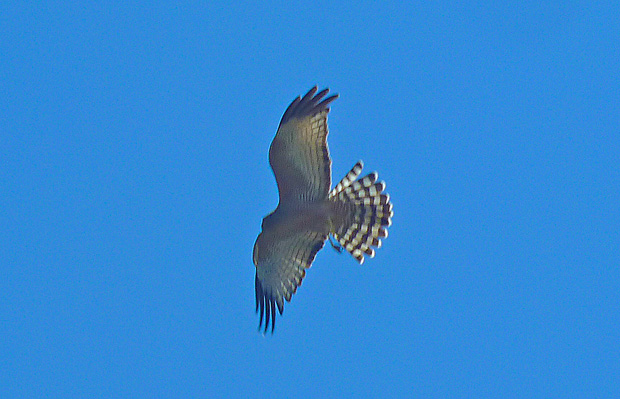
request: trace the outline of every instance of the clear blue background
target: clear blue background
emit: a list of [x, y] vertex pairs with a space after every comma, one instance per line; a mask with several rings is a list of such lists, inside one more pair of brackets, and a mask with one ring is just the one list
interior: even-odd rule
[[[211, 3], [39, 2], [12, 2], [0, 5], [0, 397], [502, 397], [620, 397], [620, 78], [620, 10], [616, 2], [481, 2], [407, 3], [322, 1], [293, 5], [286, 2]], [[349, 256], [324, 248], [277, 324], [274, 336], [258, 334], [254, 305], [254, 269], [250, 254], [263, 217], [277, 205], [277, 189], [268, 162], [268, 148], [286, 105], [316, 84], [340, 93], [329, 118], [334, 180], [341, 178], [359, 158], [384, 178], [396, 208], [390, 235], [375, 258], [360, 266]]]

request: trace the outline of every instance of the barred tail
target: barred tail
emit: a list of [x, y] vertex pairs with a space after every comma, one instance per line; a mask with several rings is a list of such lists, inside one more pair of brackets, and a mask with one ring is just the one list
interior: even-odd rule
[[373, 247], [379, 248], [381, 244], [380, 238], [384, 238], [388, 235], [386, 227], [391, 225], [391, 217], [393, 216], [392, 205], [388, 194], [382, 193], [385, 188], [385, 182], [377, 182], [378, 174], [374, 172], [359, 180], [355, 180], [361, 172], [363, 164], [360, 160], [329, 194], [329, 200], [333, 203], [332, 234], [337, 240], [361, 265], [364, 261], [364, 253], [372, 258], [375, 253]]

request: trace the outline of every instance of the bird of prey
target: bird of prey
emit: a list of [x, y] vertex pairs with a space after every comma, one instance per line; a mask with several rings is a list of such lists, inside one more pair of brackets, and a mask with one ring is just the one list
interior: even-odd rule
[[[259, 331], [265, 318], [264, 333], [268, 328], [271, 319], [271, 333], [275, 326], [276, 307], [282, 315], [285, 299], [289, 301], [304, 277], [306, 269], [310, 267], [317, 253], [329, 236], [331, 245], [340, 252], [344, 248], [362, 265], [365, 256], [374, 257], [374, 248], [381, 247], [381, 238], [387, 237], [386, 227], [390, 225], [393, 214], [389, 196], [384, 191], [385, 183], [378, 180], [376, 171], [358, 180], [364, 164], [359, 160], [340, 182], [331, 190], [331, 160], [327, 144], [329, 104], [339, 95], [326, 96], [330, 89], [319, 91], [315, 85], [304, 97], [297, 97], [285, 111], [269, 150], [269, 162], [275, 176], [279, 192], [279, 202], [277, 208], [262, 220], [262, 231], [258, 236], [253, 249], [253, 262], [256, 268], [255, 284], [256, 312], [260, 312]], [[331, 236], [340, 244], [333, 243]]]

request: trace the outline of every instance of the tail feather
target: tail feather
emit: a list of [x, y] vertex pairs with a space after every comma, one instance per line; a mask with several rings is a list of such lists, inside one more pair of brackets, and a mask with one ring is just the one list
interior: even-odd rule
[[359, 180], [355, 180], [361, 172], [363, 163], [359, 161], [334, 189], [329, 193], [329, 198], [334, 205], [335, 213], [332, 233], [339, 243], [362, 265], [365, 256], [374, 257], [375, 253], [373, 247], [377, 248], [381, 247], [381, 238], [386, 238], [388, 234], [386, 227], [391, 225], [391, 219], [393, 213], [389, 195], [381, 193], [385, 190], [385, 182], [377, 182], [378, 174], [373, 172]]
[[361, 172], [363, 167], [363, 163], [360, 159], [347, 174], [336, 186], [329, 194], [329, 198], [333, 197], [345, 189], [353, 182], [354, 182]]

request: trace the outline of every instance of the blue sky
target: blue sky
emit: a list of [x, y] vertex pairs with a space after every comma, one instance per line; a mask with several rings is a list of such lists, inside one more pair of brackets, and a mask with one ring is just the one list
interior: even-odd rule
[[[321, 1], [294, 5], [282, 2], [99, 3], [7, 2], [0, 7], [0, 210], [0, 397], [20, 397], [618, 397], [620, 393], [620, 249], [620, 92], [619, 7], [611, 2], [427, 3], [374, 2], [338, 3]], [[250, 254], [262, 220], [277, 204], [277, 187], [268, 163], [268, 148], [284, 110], [293, 99], [316, 84], [341, 94], [331, 110], [329, 143], [336, 181], [360, 158], [385, 181], [396, 211], [389, 236], [375, 258], [360, 266], [349, 256], [324, 248], [277, 324], [275, 335], [259, 335], [254, 307], [254, 269]]]

